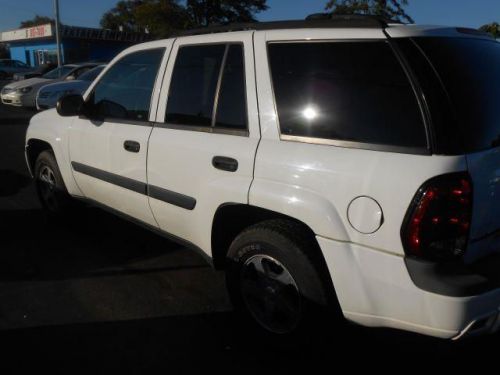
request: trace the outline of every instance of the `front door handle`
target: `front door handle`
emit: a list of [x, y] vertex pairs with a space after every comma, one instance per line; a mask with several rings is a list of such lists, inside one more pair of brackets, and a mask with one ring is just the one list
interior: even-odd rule
[[135, 141], [127, 140], [126, 140], [123, 145], [125, 150], [130, 152], [137, 153], [140, 151], [140, 143]]
[[233, 172], [237, 171], [238, 167], [238, 161], [235, 159], [229, 157], [219, 156], [215, 156], [212, 160], [212, 165], [217, 169], [223, 170], [226, 171]]

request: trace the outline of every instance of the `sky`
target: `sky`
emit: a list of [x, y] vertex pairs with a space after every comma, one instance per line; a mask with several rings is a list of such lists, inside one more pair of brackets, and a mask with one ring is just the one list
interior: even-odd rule
[[[500, 0], [409, 0], [407, 11], [418, 24], [433, 24], [472, 27], [476, 28], [484, 24], [495, 21], [500, 22]], [[61, 22], [69, 25], [93, 27], [98, 27], [100, 18], [104, 12], [113, 7], [117, 0], [60, 0]], [[53, 10], [53, 0], [0, 0], [0, 31], [16, 29], [21, 21], [32, 18], [35, 14], [52, 16]], [[267, 21], [287, 19], [302, 19], [309, 14], [323, 11], [327, 0], [268, 0], [269, 10], [258, 14], [257, 18], [262, 21]]]

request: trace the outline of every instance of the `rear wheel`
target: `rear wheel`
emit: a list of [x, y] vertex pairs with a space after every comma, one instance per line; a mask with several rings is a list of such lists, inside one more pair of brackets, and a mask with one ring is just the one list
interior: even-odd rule
[[8, 76], [6, 72], [2, 71], [0, 71], [0, 80], [7, 80]]
[[231, 244], [227, 258], [226, 278], [229, 294], [234, 306], [250, 327], [255, 326], [260, 327], [260, 331], [274, 342], [292, 344], [297, 344], [299, 338], [311, 337], [324, 331], [327, 312], [334, 312], [328, 319], [338, 318], [338, 311], [330, 309], [329, 287], [314, 258], [314, 237], [304, 231], [300, 225], [286, 220], [271, 220], [253, 226], [242, 232]]
[[38, 196], [42, 206], [49, 215], [54, 217], [61, 216], [67, 213], [70, 207], [71, 202], [71, 198], [68, 193], [65, 186], [59, 169], [56, 160], [52, 151], [47, 150], [40, 153], [35, 164], [35, 179]]

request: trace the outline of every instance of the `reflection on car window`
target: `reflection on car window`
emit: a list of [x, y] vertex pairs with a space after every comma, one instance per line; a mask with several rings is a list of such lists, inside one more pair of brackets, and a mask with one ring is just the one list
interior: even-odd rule
[[180, 47], [175, 64], [170, 86], [166, 117], [166, 123], [206, 127], [210, 127], [212, 122], [213, 110], [215, 96], [221, 66], [226, 46], [222, 44], [210, 45]]
[[95, 80], [100, 73], [101, 73], [104, 68], [104, 66], [100, 66], [83, 73], [79, 78], [80, 80], [85, 81], [91, 82]]
[[[184, 46], [179, 48], [170, 86], [166, 117], [166, 123], [200, 127], [210, 127], [232, 129], [247, 129], [247, 118], [245, 84], [243, 56], [243, 46], [239, 44], [214, 44], [212, 45]], [[214, 113], [215, 104], [217, 107]]]
[[427, 144], [425, 129], [417, 100], [410, 83], [389, 44], [383, 41], [353, 42], [272, 43], [268, 46], [273, 83], [281, 131], [283, 135], [326, 139], [405, 147], [425, 148]]
[[247, 130], [247, 119], [246, 100], [243, 49], [243, 45], [230, 45], [225, 63], [220, 90], [216, 115], [215, 127], [238, 129]]
[[71, 72], [74, 68], [75, 67], [67, 66], [63, 66], [52, 70], [41, 77], [48, 79], [57, 79], [62, 77]]
[[497, 102], [500, 94], [500, 44], [494, 40], [470, 38], [421, 38], [414, 39], [433, 64], [446, 88], [456, 114], [456, 120], [440, 126], [449, 126], [452, 132], [457, 133], [457, 127], [460, 132], [467, 152], [475, 152], [500, 146], [500, 107]]
[[130, 54], [124, 57], [112, 66], [100, 80], [96, 85], [89, 101], [94, 114], [102, 118], [111, 118], [147, 121], [149, 117], [150, 103], [153, 89], [159, 67], [164, 53], [164, 48], [140, 51]]

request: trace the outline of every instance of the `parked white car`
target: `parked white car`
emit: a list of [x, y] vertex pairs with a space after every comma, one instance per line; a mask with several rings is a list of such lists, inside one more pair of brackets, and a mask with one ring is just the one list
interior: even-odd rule
[[78, 94], [83, 95], [95, 78], [101, 73], [105, 66], [106, 65], [100, 65], [82, 74], [75, 80], [57, 82], [43, 86], [38, 92], [36, 98], [36, 106], [38, 110], [43, 110], [53, 108], [55, 108], [58, 101], [63, 96], [71, 94]]
[[495, 331], [499, 328], [500, 287], [498, 254], [500, 247], [500, 111], [495, 99], [500, 96], [500, 44], [484, 35], [469, 29], [391, 24], [369, 17], [336, 18], [235, 26], [134, 46], [117, 56], [82, 96], [72, 95], [60, 99], [57, 110], [44, 111], [32, 118], [26, 137], [26, 157], [44, 207], [52, 215], [70, 212], [70, 196], [108, 209], [200, 251], [218, 268], [226, 269], [228, 289], [235, 307], [253, 324], [279, 337], [292, 337], [311, 328], [326, 313], [334, 314], [337, 303], [346, 319], [367, 326], [396, 328], [447, 339]]

